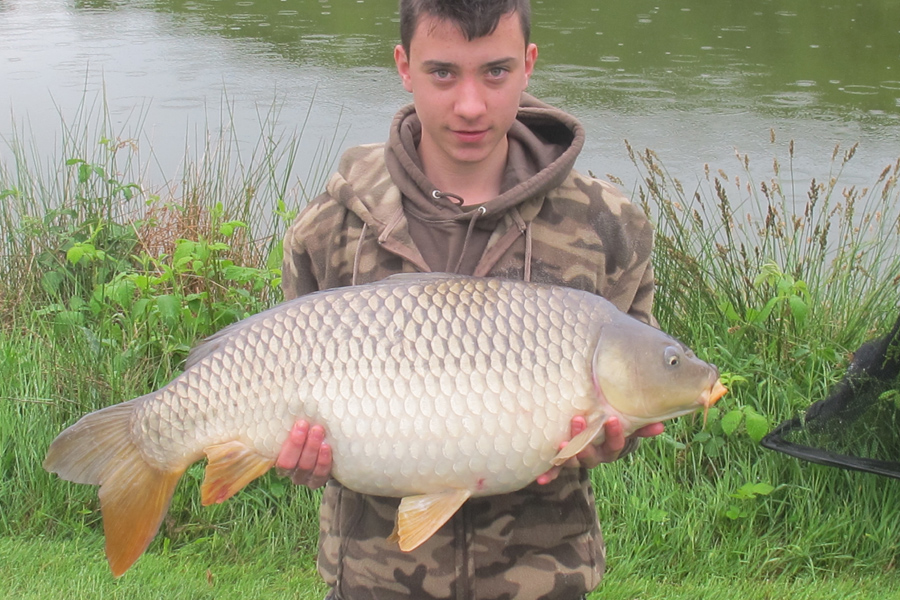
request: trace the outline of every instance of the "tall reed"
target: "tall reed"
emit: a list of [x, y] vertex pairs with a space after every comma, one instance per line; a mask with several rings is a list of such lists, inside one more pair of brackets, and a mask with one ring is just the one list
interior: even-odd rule
[[747, 155], [737, 155], [737, 175], [707, 166], [689, 186], [670, 175], [656, 152], [627, 149], [642, 178], [634, 194], [657, 227], [655, 269], [658, 286], [654, 310], [663, 328], [679, 336], [705, 358], [718, 365], [731, 392], [711, 411], [707, 423], [685, 419], [669, 424], [663, 436], [646, 442], [634, 457], [594, 470], [602, 521], [607, 523], [611, 571], [643, 573], [644, 564], [669, 577], [686, 577], [696, 570], [699, 555], [716, 574], [766, 577], [865, 569], [893, 571], [900, 547], [892, 538], [900, 533], [900, 505], [893, 501], [894, 487], [877, 476], [821, 467], [763, 449], [756, 443], [773, 425], [801, 413], [841, 377], [851, 350], [870, 337], [882, 334], [897, 316], [900, 278], [900, 192], [897, 185], [900, 161], [874, 171], [871, 187], [841, 187], [840, 174], [857, 150], [835, 148], [831, 165], [819, 180], [797, 181], [791, 173], [795, 150], [790, 143], [785, 157], [773, 159], [771, 174], [759, 181]]

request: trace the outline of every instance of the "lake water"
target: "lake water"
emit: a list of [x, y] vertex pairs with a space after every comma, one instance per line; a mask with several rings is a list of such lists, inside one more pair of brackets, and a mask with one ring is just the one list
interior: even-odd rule
[[[825, 177], [834, 146], [861, 145], [843, 180], [847, 183], [869, 183], [900, 154], [900, 3], [895, 0], [757, 0], [753, 1], [533, 0], [533, 39], [541, 52], [530, 92], [577, 115], [588, 128], [588, 143], [577, 167], [598, 175], [613, 174], [631, 189], [638, 176], [625, 151], [625, 138], [636, 148], [653, 148], [675, 176], [690, 182], [701, 177], [704, 164], [736, 172], [735, 149], [769, 170], [773, 154], [785, 155], [789, 139], [796, 147], [795, 175]], [[152, 169], [169, 178], [175, 177], [185, 151], [196, 152], [204, 131], [225, 122], [249, 145], [258, 137], [260, 116], [278, 106], [277, 128], [290, 132], [306, 124], [297, 174], [302, 178], [324, 144], [350, 145], [383, 140], [394, 111], [409, 100], [393, 69], [392, 49], [397, 41], [396, 0], [0, 0], [0, 135], [8, 141], [16, 130], [35, 142], [39, 153], [57, 148], [62, 121], [71, 121], [84, 101], [91, 105], [104, 98], [115, 127], [140, 132], [139, 147], [154, 154]], [[9, 157], [9, 149], [3, 145], [0, 159]]]

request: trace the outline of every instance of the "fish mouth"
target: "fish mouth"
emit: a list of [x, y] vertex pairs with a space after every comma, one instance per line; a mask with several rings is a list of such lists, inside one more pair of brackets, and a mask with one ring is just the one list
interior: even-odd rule
[[717, 379], [715, 383], [711, 387], [704, 395], [705, 397], [702, 403], [707, 410], [722, 398], [729, 390], [722, 384], [721, 379]]
[[701, 395], [701, 402], [703, 406], [703, 425], [706, 426], [709, 409], [719, 401], [729, 390], [722, 384], [721, 379], [717, 379], [713, 385]]

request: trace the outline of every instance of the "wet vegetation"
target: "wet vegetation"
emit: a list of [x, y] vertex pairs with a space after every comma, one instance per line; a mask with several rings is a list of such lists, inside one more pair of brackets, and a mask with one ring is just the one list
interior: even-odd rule
[[[206, 509], [199, 504], [200, 465], [192, 468], [179, 486], [170, 513], [147, 554], [120, 582], [112, 583], [102, 553], [101, 521], [95, 488], [60, 481], [39, 466], [51, 438], [86, 412], [140, 395], [165, 383], [179, 371], [189, 348], [204, 336], [279, 301], [280, 239], [286, 224], [317, 188], [333, 157], [326, 156], [300, 181], [294, 159], [299, 138], [278, 135], [274, 120], [264, 122], [255, 153], [241, 156], [228, 132], [210, 132], [209, 142], [171, 182], [153, 187], [144, 179], [134, 140], [119, 138], [105, 118], [86, 116], [83, 122], [65, 126], [59, 154], [47, 160], [35, 160], [28, 140], [11, 140], [14, 160], [0, 168], [0, 558], [23, 566], [0, 574], [0, 589], [20, 597], [231, 597], [308, 597], [322, 594], [314, 573], [318, 496], [269, 474], [224, 504]], [[771, 175], [759, 181], [746, 155], [729, 165], [705, 167], [690, 183], [672, 178], [655, 152], [627, 147], [641, 179], [634, 197], [657, 224], [657, 315], [662, 326], [718, 365], [731, 392], [704, 420], [681, 419], [626, 459], [594, 470], [599, 510], [609, 546], [609, 570], [602, 597], [878, 598], [896, 595], [900, 515], [895, 481], [808, 464], [759, 448], [758, 441], [774, 424], [801, 412], [839, 379], [852, 349], [890, 326], [898, 299], [900, 219], [899, 163], [872, 166], [872, 184], [863, 188], [841, 186], [841, 171], [856, 149], [839, 147], [815, 181], [797, 181], [792, 177], [793, 145], [772, 137]]]

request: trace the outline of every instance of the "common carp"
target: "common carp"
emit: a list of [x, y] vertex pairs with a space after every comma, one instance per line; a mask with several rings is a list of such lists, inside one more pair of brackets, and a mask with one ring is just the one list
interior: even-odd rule
[[[68, 481], [98, 485], [108, 560], [114, 576], [124, 573], [151, 543], [168, 508], [176, 483], [188, 467], [206, 455], [208, 462], [200, 492], [204, 506], [224, 501], [271, 468], [294, 422], [300, 418], [324, 426], [333, 456], [333, 476], [349, 488], [365, 494], [402, 497], [394, 536], [406, 552], [426, 541], [469, 497], [507, 493], [520, 489], [598, 440], [605, 420], [617, 415], [627, 434], [648, 423], [674, 418], [713, 405], [725, 392], [715, 367], [700, 360], [683, 344], [659, 330], [631, 318], [597, 295], [569, 288], [493, 278], [420, 274], [394, 276], [373, 284], [331, 289], [303, 296], [229, 326], [202, 343], [189, 355], [184, 372], [158, 391], [88, 414], [53, 440], [43, 466]], [[572, 417], [584, 416], [588, 427], [567, 444]]]

